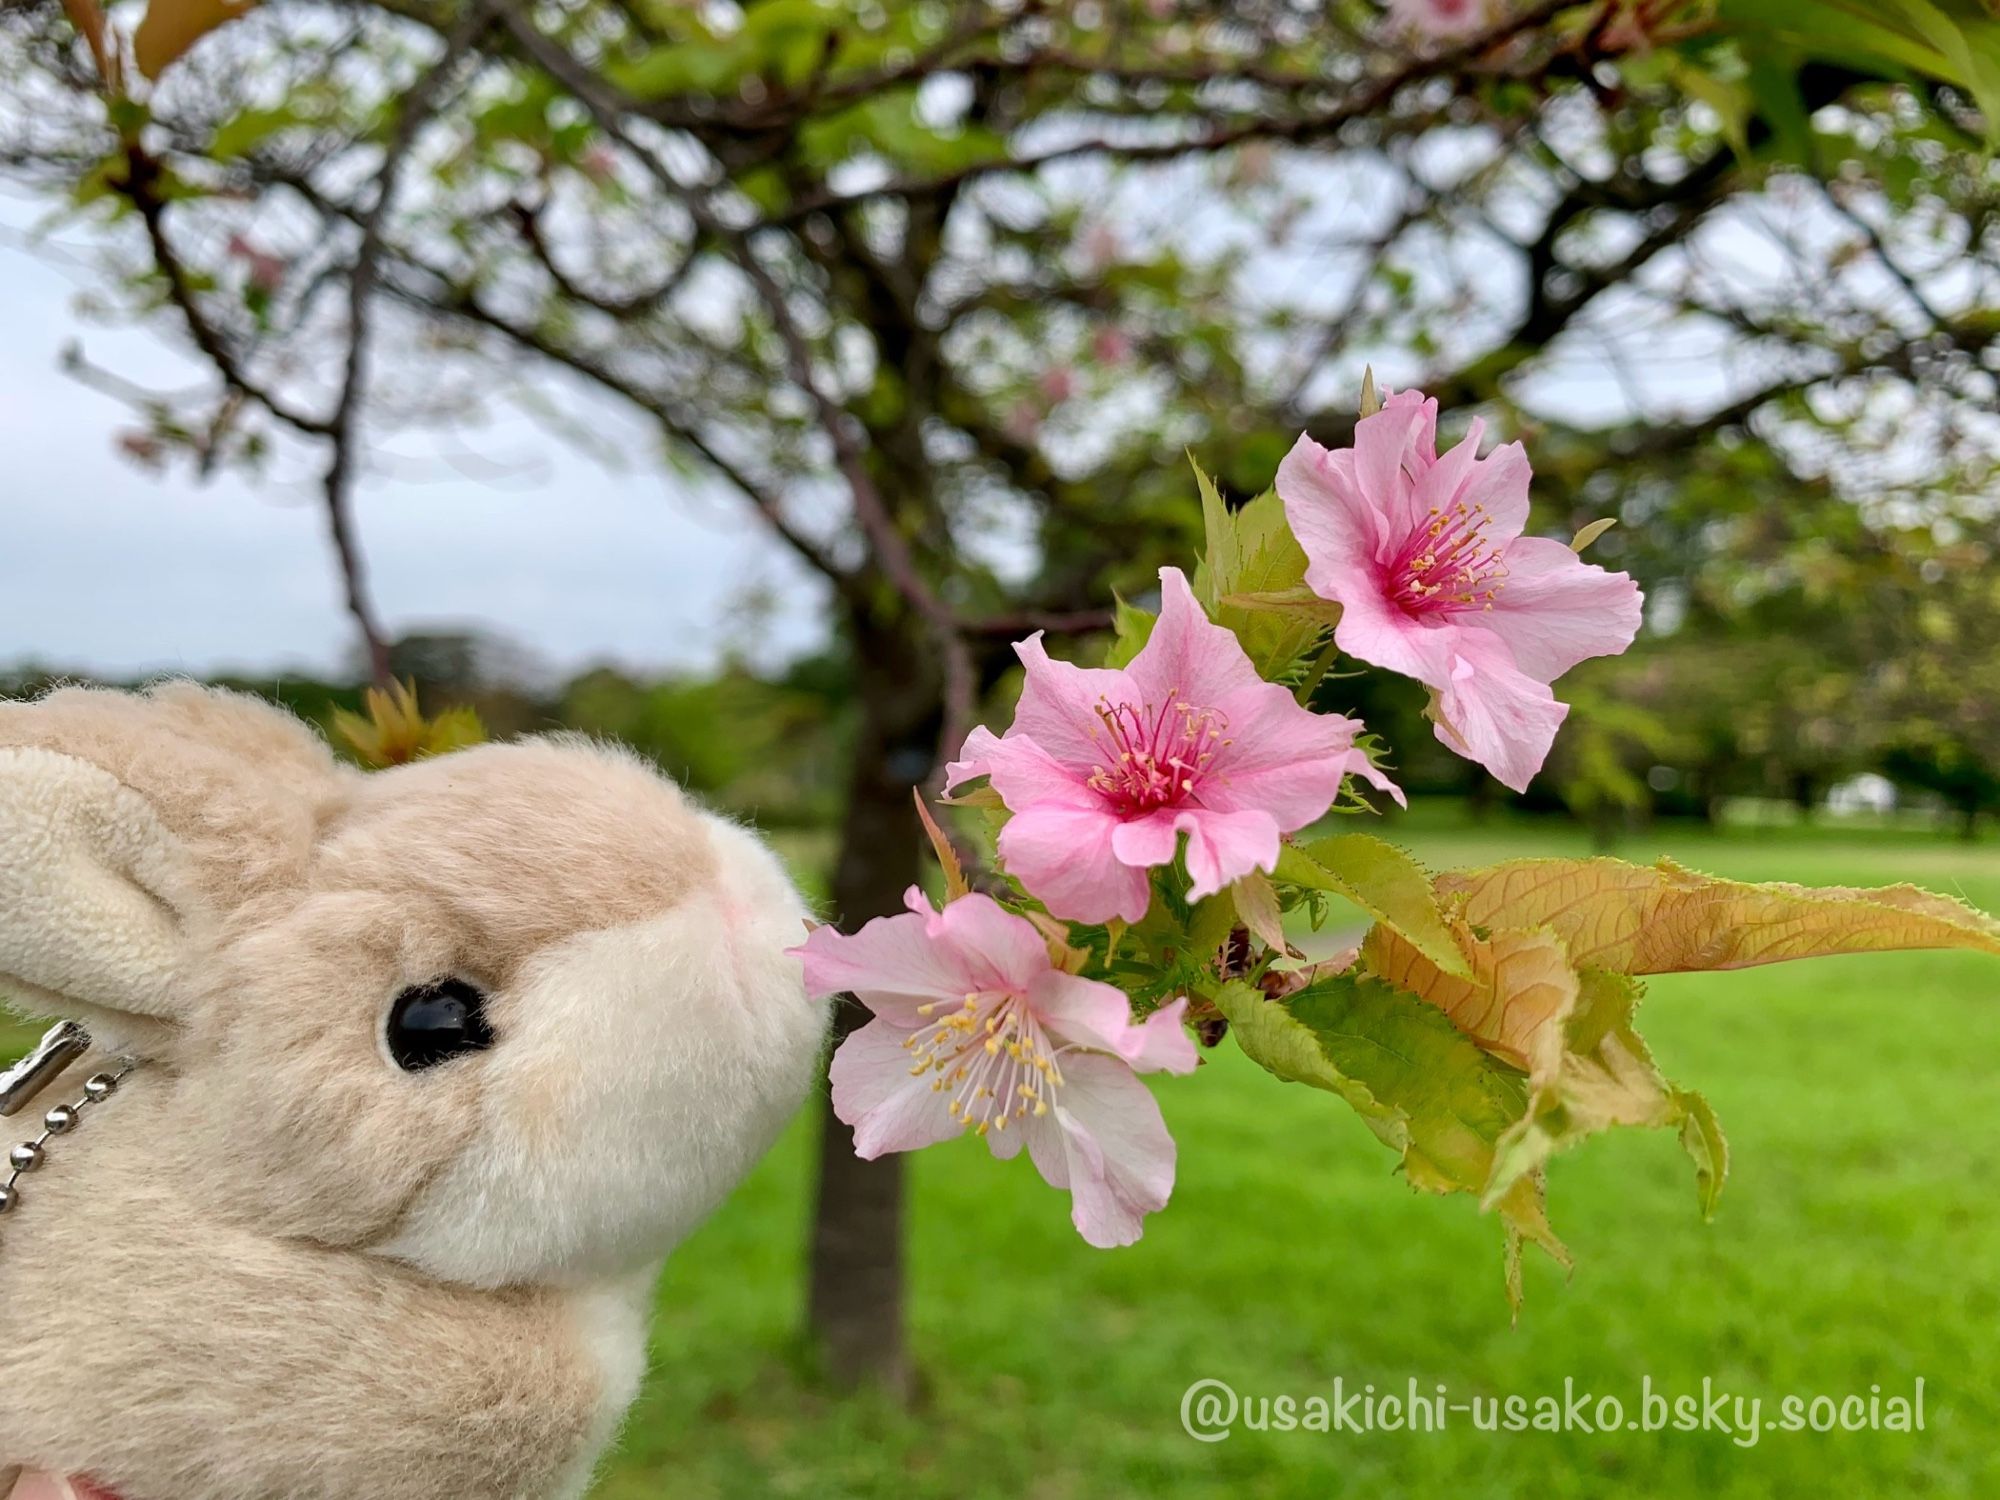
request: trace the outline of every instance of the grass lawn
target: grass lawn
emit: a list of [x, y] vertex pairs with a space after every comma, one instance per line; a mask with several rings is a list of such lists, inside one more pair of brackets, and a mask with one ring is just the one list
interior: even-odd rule
[[[1668, 1135], [1629, 1133], [1595, 1141], [1553, 1167], [1551, 1213], [1578, 1260], [1574, 1276], [1531, 1262], [1525, 1314], [1511, 1327], [1500, 1283], [1499, 1230], [1467, 1201], [1415, 1196], [1391, 1172], [1391, 1159], [1336, 1098], [1263, 1076], [1225, 1044], [1196, 1077], [1166, 1081], [1159, 1091], [1182, 1154], [1175, 1200], [1129, 1251], [1093, 1252], [1068, 1227], [1067, 1199], [1042, 1185], [1025, 1159], [1000, 1164], [968, 1140], [914, 1158], [911, 1332], [928, 1382], [918, 1411], [822, 1394], [794, 1359], [810, 1142], [801, 1126], [671, 1263], [661, 1286], [652, 1378], [596, 1494], [602, 1500], [763, 1496], [1176, 1497], [1775, 1495], [1980, 1496], [2000, 1493], [2000, 1216], [1993, 1080], [2000, 1055], [2000, 960], [1911, 953], [1653, 981], [1642, 1024], [1667, 1075], [1708, 1092], [1732, 1138], [1736, 1167], [1715, 1223], [1700, 1222], [1687, 1163]], [[1245, 1433], [1205, 1446], [1180, 1431], [1180, 1394], [1196, 1378], [1222, 1378], [1246, 1395], [1329, 1393], [1336, 1375], [1386, 1391], [1447, 1386], [1451, 1400], [1580, 1390], [1636, 1403], [1642, 1377], [1669, 1395], [1714, 1390], [1764, 1398], [1904, 1391], [1926, 1377], [1926, 1433], [1768, 1433], [1747, 1449], [1720, 1433], [1486, 1434], [1455, 1412], [1443, 1434]], [[1862, 885], [1909, 878], [2000, 911], [2000, 847], [1903, 833], [1847, 834], [1811, 829], [1714, 836], [1674, 830], [1620, 852], [1636, 859], [1657, 851], [1729, 876]], [[1584, 849], [1580, 836], [1502, 821], [1474, 831], [1421, 813], [1390, 829], [1435, 867]]]

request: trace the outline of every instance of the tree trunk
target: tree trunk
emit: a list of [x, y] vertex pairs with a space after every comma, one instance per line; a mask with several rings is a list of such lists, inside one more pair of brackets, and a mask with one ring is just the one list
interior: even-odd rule
[[[833, 1115], [829, 1095], [823, 1094], [817, 1201], [810, 1245], [808, 1332], [828, 1379], [845, 1388], [870, 1382], [906, 1398], [913, 1377], [904, 1331], [903, 1163], [898, 1155], [865, 1162], [854, 1156], [852, 1130]], [[912, 789], [927, 779], [935, 762], [941, 714], [936, 677], [920, 647], [900, 633], [866, 622], [849, 622], [856, 648], [862, 721], [857, 736], [832, 892], [836, 917], [848, 931], [869, 918], [901, 911], [903, 892], [921, 876], [921, 836], [912, 805]], [[867, 1022], [868, 1012], [849, 998], [836, 1013], [836, 1040]]]

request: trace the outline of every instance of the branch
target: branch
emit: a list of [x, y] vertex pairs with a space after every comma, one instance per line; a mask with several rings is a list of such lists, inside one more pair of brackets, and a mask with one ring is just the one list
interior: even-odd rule
[[1426, 57], [1415, 58], [1350, 94], [1325, 111], [1279, 120], [1254, 117], [1227, 124], [1213, 122], [1201, 134], [1174, 140], [1132, 143], [1096, 136], [1031, 154], [975, 163], [938, 176], [893, 178], [871, 187], [844, 193], [824, 190], [759, 223], [758, 228], [787, 228], [814, 214], [839, 212], [885, 198], [919, 199], [954, 192], [969, 182], [994, 175], [1031, 173], [1053, 164], [1092, 156], [1129, 164], [1179, 159], [1218, 152], [1259, 140], [1302, 145], [1331, 136], [1347, 125], [1379, 112], [1410, 84], [1441, 76], [1475, 77], [1481, 70], [1473, 65], [1484, 54], [1547, 21], [1574, 4], [1576, 0], [1542, 0], [1477, 36]]
[[812, 350], [792, 314], [784, 292], [757, 255], [749, 233], [722, 223], [699, 190], [684, 186], [662, 162], [633, 138], [620, 117], [628, 102], [560, 44], [543, 34], [524, 16], [508, 10], [505, 24], [530, 58], [573, 93], [610, 137], [633, 154], [664, 191], [680, 202], [699, 231], [724, 248], [762, 302], [782, 343], [790, 379], [809, 400], [833, 449], [836, 465], [849, 490], [857, 519], [885, 579], [934, 631], [942, 658], [945, 710], [942, 738], [947, 751], [955, 748], [972, 727], [977, 695], [976, 671], [955, 612], [931, 589], [876, 486], [855, 433], [853, 415], [824, 392], [814, 371]]
[[383, 224], [395, 195], [405, 162], [460, 59], [491, 23], [484, 0], [476, 0], [448, 41], [441, 56], [408, 93], [378, 172], [375, 198], [360, 220], [361, 237], [349, 283], [349, 335], [344, 377], [327, 433], [333, 448], [323, 482], [330, 534], [341, 569], [347, 607], [362, 637], [376, 685], [386, 687], [392, 682], [388, 646], [365, 589], [363, 565], [353, 533], [352, 500], [354, 458], [361, 398], [366, 384], [370, 333], [370, 302], [377, 280], [383, 244]]

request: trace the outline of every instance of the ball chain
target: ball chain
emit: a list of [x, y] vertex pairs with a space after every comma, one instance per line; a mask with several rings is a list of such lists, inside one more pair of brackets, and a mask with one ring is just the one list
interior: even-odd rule
[[43, 1118], [43, 1132], [37, 1139], [14, 1146], [7, 1155], [8, 1176], [0, 1186], [0, 1217], [4, 1217], [19, 1206], [21, 1199], [20, 1182], [23, 1176], [42, 1167], [47, 1159], [47, 1147], [52, 1139], [69, 1134], [77, 1128], [87, 1110], [111, 1097], [136, 1065], [131, 1059], [123, 1059], [115, 1071], [99, 1072], [86, 1081], [82, 1096], [72, 1104], [60, 1105], [49, 1110]]

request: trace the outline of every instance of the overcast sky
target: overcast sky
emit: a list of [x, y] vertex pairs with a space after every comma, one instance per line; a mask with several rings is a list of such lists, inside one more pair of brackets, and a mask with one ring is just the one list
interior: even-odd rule
[[[200, 483], [179, 463], [164, 476], [146, 473], [118, 454], [115, 434], [138, 425], [126, 407], [61, 372], [63, 345], [78, 340], [94, 363], [157, 385], [192, 382], [196, 367], [165, 349], [160, 334], [110, 329], [81, 319], [73, 308], [86, 271], [21, 249], [24, 204], [0, 201], [0, 623], [0, 665], [36, 664], [96, 673], [337, 668], [353, 649], [316, 493], [306, 483], [251, 486], [230, 477]], [[638, 666], [709, 665], [727, 648], [750, 645], [769, 659], [789, 655], [819, 638], [815, 601], [761, 528], [725, 498], [651, 469], [612, 474], [528, 426], [505, 437], [509, 457], [531, 461], [500, 487], [437, 472], [402, 480], [373, 477], [358, 496], [358, 519], [379, 610], [391, 631], [472, 625], [508, 636], [559, 670], [606, 658]], [[770, 630], [747, 642], [744, 622], [727, 618], [732, 605], [757, 588], [774, 589], [787, 603]]]

